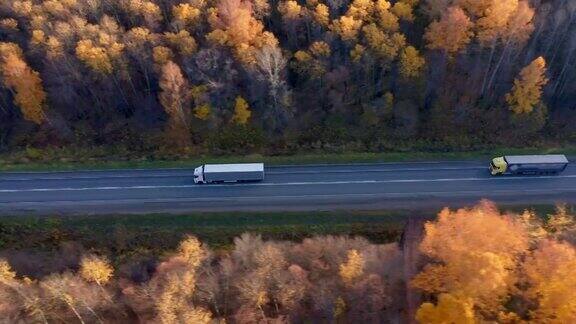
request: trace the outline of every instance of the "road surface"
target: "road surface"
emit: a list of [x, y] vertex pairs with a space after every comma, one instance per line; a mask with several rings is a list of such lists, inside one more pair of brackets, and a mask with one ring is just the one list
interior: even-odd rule
[[458, 206], [474, 203], [485, 197], [500, 203], [529, 204], [562, 202], [576, 203], [576, 165], [570, 165], [565, 172], [557, 176], [490, 177], [485, 162], [425, 162], [418, 163], [288, 166], [266, 168], [266, 181], [260, 183], [204, 185], [194, 185], [192, 177], [193, 169], [87, 171], [77, 172], [25, 173], [0, 173], [0, 214], [44, 214], [67, 213], [76, 214], [211, 211], [250, 210], [258, 211], [283, 210], [378, 209], [395, 208], [435, 208], [445, 206]]

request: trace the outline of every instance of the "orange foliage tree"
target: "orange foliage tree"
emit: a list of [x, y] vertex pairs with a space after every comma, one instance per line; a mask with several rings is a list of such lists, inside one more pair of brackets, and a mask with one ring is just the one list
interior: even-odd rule
[[169, 117], [169, 128], [171, 131], [171, 136], [178, 146], [185, 147], [189, 145], [189, 140], [188, 129], [189, 131], [188, 115], [185, 109], [189, 103], [189, 99], [187, 82], [184, 78], [178, 65], [170, 61], [163, 66], [159, 84], [162, 90], [160, 94], [160, 101]]
[[472, 300], [464, 298], [460, 296], [456, 297], [447, 293], [439, 294], [437, 306], [431, 303], [423, 303], [417, 312], [416, 317], [417, 321], [421, 323], [432, 324], [444, 324], [448, 323], [471, 324], [476, 323], [474, 312], [474, 304]]
[[532, 321], [542, 323], [546, 322], [557, 323], [571, 323], [576, 321], [576, 280], [574, 280], [576, 273], [576, 249], [571, 244], [548, 240], [544, 240], [528, 259], [524, 263], [523, 267], [529, 287], [526, 292], [526, 296], [531, 300], [537, 303], [538, 307], [529, 313]]
[[273, 34], [264, 30], [263, 24], [253, 16], [251, 2], [240, 0], [220, 0], [216, 8], [212, 8], [209, 20], [211, 26], [213, 30], [207, 36], [208, 40], [219, 45], [231, 47], [237, 59], [245, 64], [250, 65], [254, 64], [256, 60], [255, 56], [258, 50], [265, 46], [277, 46], [278, 42]]
[[10, 43], [0, 43], [0, 72], [2, 76], [3, 84], [14, 93], [14, 100], [16, 104], [20, 109], [22, 114], [25, 119], [37, 124], [41, 124], [46, 121], [45, 104], [46, 96], [39, 73], [31, 69], [23, 59], [21, 50], [16, 44]]
[[441, 50], [450, 55], [456, 54], [464, 49], [469, 43], [473, 34], [471, 30], [473, 25], [470, 19], [462, 9], [458, 7], [451, 7], [443, 14], [441, 19], [430, 24], [427, 29], [425, 36], [428, 48]]
[[519, 114], [530, 113], [541, 100], [542, 92], [542, 88], [546, 85], [548, 81], [545, 75], [546, 71], [546, 60], [542, 57], [538, 57], [522, 70], [519, 75], [515, 80], [511, 92], [506, 95], [506, 101], [514, 113]]
[[426, 266], [424, 270], [414, 278], [413, 284], [420, 289], [432, 293], [449, 293], [455, 298], [460, 298], [464, 300], [471, 300], [476, 308], [488, 313], [496, 314], [501, 303], [508, 298], [513, 285], [518, 279], [514, 271], [518, 258], [527, 252], [529, 245], [525, 228], [522, 223], [508, 216], [502, 216], [495, 206], [487, 201], [471, 209], [460, 209], [454, 212], [446, 209], [439, 214], [437, 221], [426, 223], [425, 228], [425, 236], [420, 246], [421, 252], [435, 261]]

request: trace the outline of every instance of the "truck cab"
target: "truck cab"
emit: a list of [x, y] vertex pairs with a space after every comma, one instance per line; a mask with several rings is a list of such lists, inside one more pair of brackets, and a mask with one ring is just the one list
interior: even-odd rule
[[203, 170], [204, 166], [205, 165], [202, 165], [194, 169], [194, 182], [197, 184], [201, 183], [205, 183]]
[[497, 157], [493, 159], [492, 160], [489, 168], [492, 175], [501, 175], [505, 174], [507, 170], [507, 166], [508, 166], [504, 157]]

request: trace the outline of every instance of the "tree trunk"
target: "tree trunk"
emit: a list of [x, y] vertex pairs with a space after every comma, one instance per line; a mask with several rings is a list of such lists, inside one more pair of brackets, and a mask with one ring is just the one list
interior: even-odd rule
[[496, 78], [497, 73], [498, 73], [511, 44], [511, 40], [509, 37], [506, 42], [496, 66], [495, 66], [485, 90], [489, 90], [492, 88]]
[[416, 323], [415, 318], [416, 312], [420, 304], [421, 297], [418, 291], [417, 291], [411, 287], [411, 282], [418, 271], [418, 261], [420, 253], [418, 248], [422, 234], [422, 230], [423, 226], [422, 222], [411, 217], [410, 217], [406, 225], [403, 235], [402, 249], [404, 258], [403, 267], [406, 296], [406, 318], [405, 323], [412, 324]]
[[85, 324], [84, 320], [82, 318], [79, 313], [78, 313], [76, 309], [72, 304], [72, 303], [65, 301], [66, 303], [73, 312], [78, 319], [79, 319], [80, 323]]
[[495, 53], [496, 45], [496, 39], [495, 39], [491, 47], [490, 56], [489, 55], [488, 65], [486, 68], [486, 72], [485, 72], [481, 88], [480, 94], [483, 95], [484, 95], [486, 87], [486, 82], [487, 82], [491, 66], [492, 66], [492, 61]]

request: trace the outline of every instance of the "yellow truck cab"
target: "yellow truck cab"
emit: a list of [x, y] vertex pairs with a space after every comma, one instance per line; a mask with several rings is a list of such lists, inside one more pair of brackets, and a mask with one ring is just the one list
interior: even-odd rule
[[507, 164], [504, 158], [505, 157], [497, 157], [493, 159], [492, 160], [490, 164], [490, 171], [492, 175], [500, 175], [505, 173], [507, 168]]
[[519, 155], [515, 156], [505, 156], [493, 158], [490, 163], [489, 169], [492, 175], [496, 176], [497, 175], [512, 174], [516, 175], [521, 174], [557, 174], [565, 170], [569, 163], [568, 159], [563, 155]]

